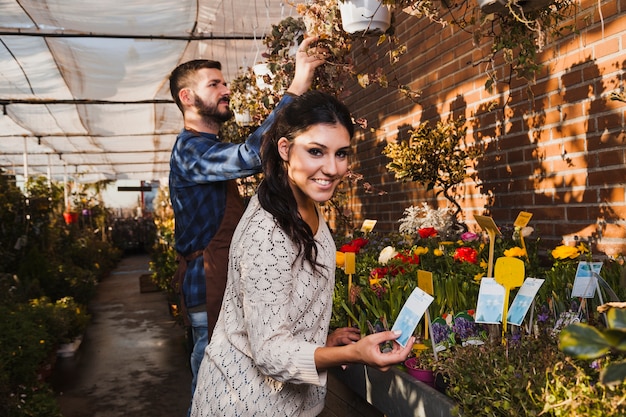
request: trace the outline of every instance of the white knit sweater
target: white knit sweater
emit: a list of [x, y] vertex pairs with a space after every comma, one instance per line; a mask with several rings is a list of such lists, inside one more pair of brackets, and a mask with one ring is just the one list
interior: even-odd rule
[[318, 262], [328, 267], [313, 274], [310, 264], [295, 261], [296, 251], [292, 241], [286, 236], [269, 213], [262, 209], [256, 196], [251, 200], [234, 234], [230, 252], [228, 280], [219, 319], [201, 365], [192, 407], [192, 417], [219, 416], [245, 417], [250, 416], [316, 416], [323, 410], [326, 391], [326, 372], [317, 372], [314, 361], [314, 350], [325, 345], [332, 309], [336, 248], [329, 230], [320, 213], [320, 225], [315, 237], [318, 245]]

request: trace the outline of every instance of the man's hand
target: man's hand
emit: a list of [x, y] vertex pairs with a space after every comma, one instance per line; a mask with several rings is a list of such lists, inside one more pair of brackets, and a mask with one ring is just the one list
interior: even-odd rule
[[338, 328], [328, 335], [326, 345], [327, 347], [336, 346], [341, 346], [349, 344], [360, 340], [360, 331], [353, 327], [345, 327], [343, 328]]

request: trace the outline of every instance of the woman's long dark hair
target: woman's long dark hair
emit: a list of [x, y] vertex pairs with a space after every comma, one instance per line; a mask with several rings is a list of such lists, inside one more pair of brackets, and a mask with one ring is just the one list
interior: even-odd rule
[[296, 98], [277, 113], [275, 121], [270, 129], [264, 135], [261, 151], [264, 179], [258, 189], [258, 196], [261, 206], [267, 211], [272, 214], [280, 226], [298, 247], [298, 256], [302, 255], [303, 259], [310, 262], [314, 269], [320, 266], [317, 262], [317, 250], [312, 230], [299, 214], [296, 200], [290, 187], [287, 172], [287, 164], [279, 155], [277, 142], [283, 137], [287, 138], [291, 143], [299, 134], [318, 124], [335, 125], [340, 124], [346, 128], [351, 139], [355, 131], [350, 113], [347, 107], [333, 96], [328, 94], [313, 90], [306, 93]]

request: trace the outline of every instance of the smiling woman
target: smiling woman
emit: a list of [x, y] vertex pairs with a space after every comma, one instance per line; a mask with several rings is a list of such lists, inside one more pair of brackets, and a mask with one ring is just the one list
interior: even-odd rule
[[264, 136], [262, 154], [264, 178], [257, 195], [252, 198], [235, 232], [230, 246], [228, 280], [220, 315], [200, 368], [191, 414], [195, 417], [212, 415], [235, 416], [314, 416], [323, 411], [328, 368], [351, 362], [365, 363], [385, 369], [404, 360], [409, 353], [413, 342], [402, 348], [396, 342], [391, 352], [381, 353], [379, 343], [396, 340], [399, 334], [388, 331], [361, 338], [356, 328], [341, 328], [328, 335], [334, 287], [335, 243], [317, 205], [331, 198], [339, 181], [348, 169], [348, 153], [354, 128], [349, 110], [333, 96], [312, 90], [294, 99], [277, 113], [276, 120]]

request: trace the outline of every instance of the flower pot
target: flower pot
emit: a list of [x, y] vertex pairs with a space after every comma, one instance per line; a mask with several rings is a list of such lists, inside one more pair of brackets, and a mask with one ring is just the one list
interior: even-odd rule
[[[274, 76], [269, 67], [266, 63], [260, 63], [262, 64], [257, 64], [253, 66], [253, 71], [256, 77], [256, 84], [259, 89], [264, 90], [271, 90], [272, 88], [271, 80], [273, 80]], [[266, 82], [266, 79], [269, 79], [270, 82]]]
[[430, 386], [434, 387], [435, 380], [434, 371], [427, 369], [420, 369], [416, 357], [411, 357], [405, 361], [405, 365], [407, 370], [407, 373], [415, 378], [420, 381]]
[[246, 110], [242, 112], [234, 112], [234, 115], [235, 121], [238, 125], [243, 126], [248, 126], [252, 124], [252, 119], [249, 111], [247, 110]]
[[370, 34], [383, 33], [389, 28], [391, 20], [391, 13], [388, 7], [384, 5], [378, 0], [346, 0], [339, 3], [343, 29], [348, 33], [365, 33]]
[[82, 342], [82, 336], [78, 336], [68, 343], [64, 343], [60, 345], [56, 352], [58, 357], [66, 358], [74, 356], [76, 352], [79, 348]]
[[79, 219], [79, 214], [76, 212], [64, 212], [63, 215], [65, 222], [68, 225], [75, 223], [77, 223]]
[[498, 12], [502, 12], [506, 9], [505, 2], [498, 0], [477, 0], [478, 5], [482, 12], [488, 14]]

